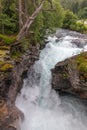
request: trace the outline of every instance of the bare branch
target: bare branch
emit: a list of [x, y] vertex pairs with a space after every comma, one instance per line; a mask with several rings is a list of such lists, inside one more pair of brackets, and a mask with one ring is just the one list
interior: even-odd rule
[[52, 0], [48, 0], [48, 1], [50, 4], [51, 8], [53, 8]]
[[36, 0], [33, 0], [33, 4], [35, 9], [37, 8]]
[[22, 0], [19, 0], [19, 29], [21, 29], [23, 25], [22, 16]]
[[34, 12], [30, 18], [29, 16], [26, 22], [23, 26], [19, 33], [18, 32], [17, 38], [17, 42], [22, 39], [22, 38], [26, 33], [28, 30], [30, 26], [31, 25], [38, 14], [40, 12], [45, 1], [46, 0], [42, 0], [40, 6], [39, 4], [39, 8], [38, 6], [37, 8]]
[[[26, 16], [25, 14], [22, 10], [21, 12], [22, 14], [27, 20], [28, 18], [27, 14]], [[15, 9], [19, 12], [21, 11], [17, 8]]]
[[[18, 45], [20, 40], [27, 34], [28, 30], [35, 19], [39, 13], [42, 9], [43, 5], [46, 0], [41, 0], [40, 4], [37, 0], [30, 0], [35, 2], [33, 3], [35, 8], [35, 10], [32, 15], [27, 17], [25, 12], [22, 11], [22, 7], [20, 5], [19, 11], [20, 17], [21, 19], [21, 16], [25, 15], [26, 19], [25, 23], [24, 21], [23, 24], [23, 25], [18, 34], [17, 37], [16, 41], [14, 45]], [[55, 11], [55, 9], [53, 9], [52, 0], [47, 0], [50, 4], [51, 5], [51, 9], [43, 10], [44, 11]], [[19, 0], [20, 2], [23, 0]], [[21, 12], [20, 13], [20, 11], [21, 11]]]
[[56, 9], [45, 9], [47, 10], [43, 9], [41, 10], [45, 12], [50, 11], [56, 11]]

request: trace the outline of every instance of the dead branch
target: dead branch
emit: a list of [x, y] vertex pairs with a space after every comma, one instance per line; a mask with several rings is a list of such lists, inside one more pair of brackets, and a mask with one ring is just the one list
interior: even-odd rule
[[26, 21], [26, 22], [21, 29], [17, 36], [17, 44], [18, 42], [19, 41], [20, 41], [26, 33], [31, 25], [38, 14], [42, 8], [43, 4], [44, 4], [45, 0], [42, 0], [41, 3], [34, 12], [30, 18], [29, 16], [27, 20]]

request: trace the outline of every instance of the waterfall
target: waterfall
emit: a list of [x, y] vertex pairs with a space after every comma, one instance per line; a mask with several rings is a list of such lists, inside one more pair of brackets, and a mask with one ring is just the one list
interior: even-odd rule
[[86, 109], [84, 105], [77, 99], [72, 97], [73, 96], [66, 96], [60, 97], [53, 89], [52, 91], [51, 82], [51, 69], [59, 62], [65, 60], [65, 59], [78, 54], [82, 51], [83, 51], [83, 48], [79, 48], [71, 42], [74, 37], [70, 36], [65, 36], [61, 38], [58, 42], [56, 37], [51, 37], [49, 36], [48, 38], [49, 42], [43, 50], [41, 51], [40, 56], [38, 61], [36, 61], [34, 65], [29, 69], [28, 74], [28, 78], [24, 80], [23, 87], [20, 94], [18, 96], [16, 100], [16, 106], [23, 112], [25, 117], [23, 122], [21, 125], [21, 130], [87, 130], [87, 120]]

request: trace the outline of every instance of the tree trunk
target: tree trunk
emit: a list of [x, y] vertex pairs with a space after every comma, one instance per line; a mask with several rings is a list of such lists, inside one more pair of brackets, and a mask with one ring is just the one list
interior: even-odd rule
[[[40, 4], [34, 12], [31, 17], [28, 17], [28, 18], [23, 26], [17, 36], [17, 43], [23, 38], [28, 31], [28, 30], [36, 17], [37, 17], [38, 13], [40, 12], [45, 1], [46, 0], [42, 0], [41, 4]], [[18, 0], [20, 1], [22, 0]], [[19, 12], [20, 12], [20, 11], [19, 10]]]
[[22, 16], [22, 0], [19, 0], [19, 29], [20, 31], [23, 25]]
[[[0, 25], [1, 31], [0, 31], [3, 35], [4, 33], [4, 25], [2, 19], [1, 22], [1, 27]], [[2, 14], [2, 1], [0, 0], [0, 14]]]

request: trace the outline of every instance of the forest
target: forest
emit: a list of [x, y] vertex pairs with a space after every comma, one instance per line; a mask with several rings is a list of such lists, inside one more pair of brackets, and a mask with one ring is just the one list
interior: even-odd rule
[[[48, 1], [44, 1], [42, 9], [36, 14], [35, 18], [31, 18], [33, 22], [32, 23], [24, 35], [22, 40], [25, 39], [25, 35], [29, 37], [30, 42], [35, 42], [33, 43], [41, 42], [46, 34], [46, 32], [54, 31], [57, 28], [63, 28], [73, 30], [75, 30], [82, 33], [86, 33], [87, 31], [87, 21], [86, 23], [87, 15], [87, 1], [85, 0], [46, 0]], [[7, 44], [9, 44], [11, 43], [17, 38], [18, 34], [22, 28], [25, 23], [26, 23], [28, 18], [32, 16], [32, 15], [38, 7], [39, 9], [40, 3], [42, 1], [38, 0], [0, 0], [0, 39], [2, 39], [6, 40]], [[9, 36], [7, 35], [12, 36], [10, 40], [6, 37]], [[21, 38], [18, 39], [21, 40]]]

